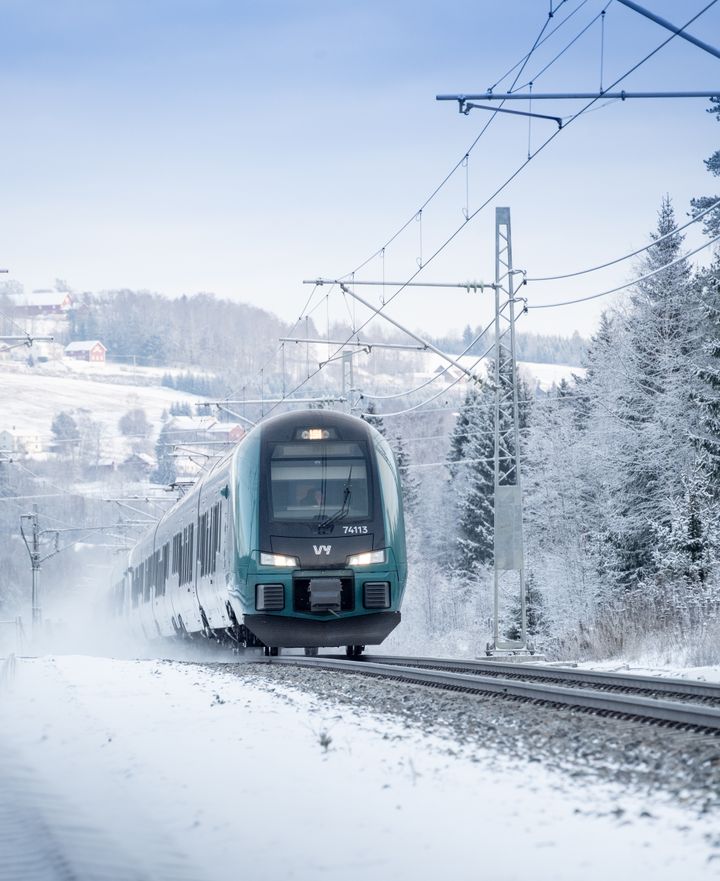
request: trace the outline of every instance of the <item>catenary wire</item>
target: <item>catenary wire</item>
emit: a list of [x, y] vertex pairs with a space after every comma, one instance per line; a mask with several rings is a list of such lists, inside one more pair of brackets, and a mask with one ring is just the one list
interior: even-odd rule
[[[453, 241], [465, 227], [466, 223], [473, 219], [515, 179], [533, 159], [537, 157], [561, 132], [566, 131], [569, 125], [579, 118], [593, 106], [602, 96], [596, 96], [590, 100], [570, 117], [566, 125], [551, 134], [537, 149], [533, 154], [522, 162], [511, 174], [469, 217], [466, 222], [457, 228], [424, 263], [422, 267], [415, 271], [405, 283], [393, 293], [379, 309], [358, 328], [348, 341], [368, 324], [407, 287], [407, 285]], [[680, 31], [684, 30], [719, 1], [712, 0], [706, 6], [688, 20], [679, 30], [672, 33], [630, 68], [618, 77], [608, 88], [609, 91], [634, 72], [667, 45]], [[319, 373], [322, 368], [320, 366], [288, 394], [291, 396]], [[268, 410], [267, 415], [272, 412], [279, 404], [275, 404]], [[336, 348], [335, 355], [342, 350], [344, 344]]]
[[720, 206], [720, 199], [676, 229], [652, 241], [648, 244], [629, 253], [601, 264], [577, 271], [553, 276], [541, 277], [528, 277], [523, 280], [528, 283], [555, 281], [576, 277], [598, 271], [629, 259], [671, 238], [701, 219], [708, 213]]
[[[580, 4], [573, 10], [542, 39], [534, 46], [532, 50], [521, 58], [494, 83], [488, 88], [487, 92], [493, 92], [502, 81], [508, 77], [521, 65], [528, 61], [534, 51], [545, 43], [577, 13], [587, 4], [588, 0], [581, 0]], [[561, 3], [552, 13], [549, 18], [553, 17], [561, 7]]]
[[[497, 116], [497, 112], [493, 112], [478, 134], [462, 156], [420, 206], [382, 246], [376, 250], [350, 272], [340, 278], [344, 278], [354, 275], [382, 253], [414, 222], [417, 217], [434, 199], [454, 175], [468, 160], [469, 156]], [[517, 74], [509, 90], [512, 91], [531, 57], [542, 41], [542, 37], [553, 16], [567, 0], [561, 0], [560, 4], [546, 19], [529, 52], [504, 75], [497, 82], [501, 82], [511, 71], [520, 66]], [[553, 33], [571, 17], [569, 15], [552, 33]], [[503, 101], [498, 105], [502, 107], [505, 102]], [[588, 0], [583, 0], [582, 5]]]
[[[389, 400], [407, 396], [421, 390], [441, 377], [446, 374], [449, 370], [454, 369], [454, 365], [448, 364], [446, 367], [436, 373], [422, 384], [412, 389], [396, 393], [385, 395], [377, 395], [361, 392], [361, 399], [366, 398], [373, 400]], [[479, 335], [475, 337], [465, 350], [458, 355], [453, 357], [459, 358], [465, 356], [476, 343], [480, 341], [487, 332], [495, 323], [494, 317], [491, 322], [485, 327]]]
[[680, 263], [720, 240], [720, 234], [687, 254], [685, 254], [670, 262], [644, 275], [611, 289], [594, 294], [574, 299], [547, 304], [528, 305], [527, 309], [539, 309], [552, 308], [580, 303], [607, 296], [637, 284], [650, 278]]
[[[440, 191], [460, 167], [467, 163], [470, 154], [496, 116], [495, 112], [483, 127], [477, 136], [461, 158], [420, 207], [396, 232], [382, 247], [377, 250], [354, 270], [342, 278], [352, 276], [379, 255], [384, 255], [386, 248], [409, 226]], [[551, 19], [568, 0], [561, 0], [558, 6], [550, 12], [544, 23], [529, 52], [504, 75], [497, 81], [496, 85], [518, 67], [520, 68], [509, 90], [514, 87], [534, 52], [539, 47], [567, 22], [572, 16], [584, 6], [588, 0], [584, 0], [543, 39], [543, 35]], [[315, 286], [292, 330], [294, 331], [302, 319], [317, 289]], [[306, 381], [318, 373], [316, 372], [307, 377]], [[354, 318], [351, 324], [356, 333]], [[470, 216], [466, 213], [466, 221], [470, 221]], [[248, 382], [242, 388], [247, 388]], [[269, 365], [269, 360], [264, 366]]]
[[610, 0], [597, 15], [591, 19], [587, 25], [580, 31], [576, 35], [557, 55], [542, 68], [527, 82], [522, 85], [514, 87], [511, 91], [521, 91], [526, 88], [531, 87], [536, 80], [541, 76], [567, 52], [590, 28], [596, 21], [602, 17], [613, 1]]
[[[447, 386], [429, 398], [403, 410], [388, 413], [372, 414], [379, 415], [382, 419], [403, 415], [418, 410], [447, 392], [462, 381], [468, 378], [463, 374], [457, 378]], [[470, 369], [474, 369], [487, 357], [494, 347], [496, 343], [493, 343], [474, 363]]]

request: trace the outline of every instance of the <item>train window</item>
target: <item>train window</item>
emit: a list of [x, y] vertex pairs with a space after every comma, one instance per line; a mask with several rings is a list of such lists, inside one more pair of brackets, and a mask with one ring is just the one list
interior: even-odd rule
[[170, 545], [168, 541], [163, 547], [161, 557], [161, 564], [157, 590], [157, 595], [165, 595], [166, 587], [169, 571], [170, 561]]
[[213, 550], [212, 557], [212, 571], [216, 571], [216, 555], [220, 552], [221, 538], [222, 512], [222, 507], [219, 502], [215, 507]]
[[147, 602], [151, 599], [152, 576], [152, 556], [146, 559], [144, 564], [143, 587], [143, 601]]
[[198, 558], [200, 566], [200, 577], [204, 576], [207, 572], [208, 556], [208, 543], [207, 539], [208, 521], [208, 515], [207, 512], [200, 515], [198, 521]]
[[192, 581], [193, 573], [194, 524], [192, 523], [183, 529], [182, 536], [182, 545], [179, 570], [180, 574], [179, 582], [181, 585]]
[[274, 445], [271, 456], [270, 469], [272, 516], [276, 520], [314, 520], [335, 515], [345, 507], [347, 519], [365, 519], [369, 517], [369, 495], [367, 457], [364, 444], [358, 443], [328, 441], [312, 443], [284, 443]]
[[219, 550], [220, 543], [221, 506], [219, 502], [198, 518], [198, 561], [200, 568], [200, 577], [216, 572], [216, 556]]
[[179, 583], [182, 583], [181, 569], [182, 561], [182, 533], [176, 533], [173, 538], [173, 543], [172, 566], [171, 573], [179, 575]]
[[131, 573], [131, 583], [132, 603], [133, 607], [138, 607], [143, 590], [142, 580], [143, 566], [141, 565], [134, 568]]

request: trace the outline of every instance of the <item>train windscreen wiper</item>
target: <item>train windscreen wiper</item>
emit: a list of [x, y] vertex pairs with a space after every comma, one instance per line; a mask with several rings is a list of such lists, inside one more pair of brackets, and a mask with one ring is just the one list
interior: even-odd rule
[[327, 529], [336, 522], [346, 517], [349, 513], [352, 490], [351, 486], [352, 466], [349, 471], [348, 478], [345, 484], [343, 494], [343, 502], [341, 507], [336, 513], [318, 523], [318, 530], [323, 531]]

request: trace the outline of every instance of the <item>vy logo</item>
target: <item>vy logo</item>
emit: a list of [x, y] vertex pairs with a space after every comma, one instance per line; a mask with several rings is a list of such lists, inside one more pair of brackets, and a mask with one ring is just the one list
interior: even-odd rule
[[324, 553], [326, 555], [330, 555], [331, 551], [331, 545], [313, 545], [313, 549], [316, 556], [320, 556]]

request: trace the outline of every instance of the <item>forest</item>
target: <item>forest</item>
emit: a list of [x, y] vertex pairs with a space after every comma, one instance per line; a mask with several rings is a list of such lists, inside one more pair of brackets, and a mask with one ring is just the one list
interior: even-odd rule
[[[717, 248], [708, 268], [692, 270], [670, 195], [662, 196], [650, 246], [631, 277], [642, 278], [620, 302], [606, 311], [582, 361], [587, 371], [572, 384], [563, 382], [546, 397], [532, 398], [521, 390], [525, 549], [530, 631], [552, 656], [648, 656], [657, 660], [680, 659], [689, 664], [716, 663], [720, 658], [720, 262]], [[488, 381], [467, 396], [452, 432], [446, 470], [422, 476], [426, 487], [418, 494], [413, 474], [409, 517], [422, 572], [422, 598], [415, 610], [419, 629], [430, 635], [444, 629], [457, 643], [473, 632], [489, 632], [493, 552], [493, 385]], [[720, 207], [704, 215], [704, 235], [715, 238], [720, 232]], [[518, 606], [509, 597], [504, 625], [509, 636], [517, 629]], [[694, 199], [689, 209], [697, 215], [718, 201], [717, 195]], [[705, 162], [711, 175], [720, 176], [719, 150]], [[713, 99], [712, 111], [720, 120], [720, 101]]]

